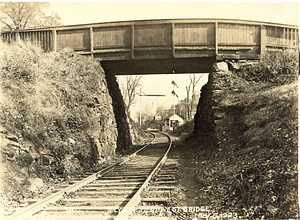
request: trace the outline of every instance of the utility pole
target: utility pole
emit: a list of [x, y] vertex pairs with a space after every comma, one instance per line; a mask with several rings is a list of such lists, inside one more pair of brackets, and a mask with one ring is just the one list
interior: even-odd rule
[[[174, 80], [170, 83], [173, 85], [173, 89], [171, 93], [173, 96], [173, 116], [175, 116], [176, 107], [175, 106], [175, 95], [178, 99], [179, 101], [179, 96], [176, 94], [175, 89], [175, 85], [178, 89], [178, 87]], [[170, 121], [169, 119], [169, 126], [170, 128], [170, 124], [171, 122], [171, 126], [173, 129], [174, 131], [173, 121]]]
[[142, 94], [141, 96], [142, 91], [140, 87], [140, 94], [139, 92], [140, 100], [140, 109], [139, 116], [140, 126], [141, 124], [141, 98]]
[[173, 96], [173, 113], [175, 116], [175, 109], [176, 111], [175, 102], [175, 95], [179, 100], [179, 96], [176, 94], [175, 89], [175, 85], [178, 89], [178, 87], [174, 80], [170, 83], [173, 85], [173, 89], [171, 93]]
[[145, 94], [140, 87], [140, 94], [139, 92], [140, 100], [140, 109], [139, 116], [140, 126], [142, 124], [141, 115], [141, 104], [142, 100], [141, 97], [144, 96], [160, 97], [165, 96], [166, 95], [156, 94]]

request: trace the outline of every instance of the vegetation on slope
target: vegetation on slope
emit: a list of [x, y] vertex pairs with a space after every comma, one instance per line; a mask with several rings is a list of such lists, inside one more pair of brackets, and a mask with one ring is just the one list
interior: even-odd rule
[[193, 120], [185, 122], [183, 125], [182, 125], [178, 127], [178, 128], [171, 132], [171, 135], [178, 136], [179, 138], [179, 136], [184, 139], [185, 138], [187, 137], [185, 136], [191, 135], [193, 132], [194, 126], [194, 122]]
[[100, 64], [93, 59], [77, 55], [68, 49], [58, 53], [44, 53], [38, 48], [26, 43], [18, 43], [8, 46], [2, 45], [0, 57], [1, 107], [0, 112], [1, 140], [11, 139], [1, 143], [1, 159], [2, 173], [2, 193], [7, 193], [7, 197], [16, 201], [23, 197], [32, 184], [31, 180], [38, 179], [48, 183], [58, 178], [68, 178], [75, 175], [80, 174], [104, 161], [108, 160], [115, 152], [116, 144], [116, 126], [111, 105], [111, 99], [107, 91], [105, 77]]
[[[253, 102], [247, 104], [244, 108], [250, 108], [256, 110], [244, 109], [244, 112], [251, 111], [247, 114], [238, 114], [239, 116], [244, 115], [239, 121], [243, 121], [244, 125], [250, 127], [239, 136], [228, 135], [226, 141], [221, 148], [211, 151], [199, 151], [197, 158], [202, 166], [197, 172], [196, 177], [199, 183], [205, 199], [210, 201], [210, 205], [220, 212], [234, 211], [245, 217], [279, 217], [283, 218], [295, 216], [297, 209], [297, 116], [295, 113], [295, 109], [297, 102], [297, 84], [293, 84], [288, 86], [283, 86], [265, 91], [256, 93], [255, 97], [252, 96]], [[223, 132], [227, 132], [226, 126], [228, 126], [228, 120], [224, 122], [224, 128]], [[254, 100], [264, 100], [265, 102], [256, 102]], [[289, 107], [291, 104], [294, 108]]]
[[243, 66], [239, 72], [239, 76], [249, 81], [262, 82], [268, 83], [272, 85], [278, 85], [289, 84], [297, 81], [298, 77], [298, 72], [299, 64], [298, 58], [296, 54], [290, 53], [283, 51], [279, 52], [270, 52], [266, 53], [262, 60], [256, 65]]
[[218, 110], [224, 113], [222, 119], [218, 121], [214, 134], [219, 138], [218, 147], [214, 148], [207, 148], [200, 137], [187, 141], [191, 146], [190, 150], [191, 160], [196, 161], [195, 178], [199, 185], [201, 201], [206, 201], [210, 208], [219, 213], [235, 213], [248, 219], [256, 218], [283, 219], [296, 217], [298, 213], [297, 200], [298, 166], [298, 84], [297, 80], [298, 68], [297, 58], [290, 54], [282, 53], [269, 53], [264, 61], [252, 66], [245, 66], [238, 71], [226, 74], [225, 83], [217, 86], [222, 90]]

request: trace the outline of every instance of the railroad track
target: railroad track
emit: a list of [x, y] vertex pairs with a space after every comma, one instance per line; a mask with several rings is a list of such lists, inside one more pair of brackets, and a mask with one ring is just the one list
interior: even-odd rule
[[58, 219], [68, 220], [85, 219], [113, 219], [117, 220], [142, 215], [151, 210], [166, 205], [170, 202], [172, 191], [175, 187], [176, 183], [175, 175], [177, 171], [177, 160], [168, 158], [168, 154], [172, 145], [171, 139], [168, 135], [159, 133], [151, 133], [155, 136], [151, 143], [145, 146], [119, 163], [106, 168], [79, 181], [55, 193], [40, 201], [34, 203], [12, 215], [4, 219], [8, 220], [25, 219], [49, 219], [53, 220]]

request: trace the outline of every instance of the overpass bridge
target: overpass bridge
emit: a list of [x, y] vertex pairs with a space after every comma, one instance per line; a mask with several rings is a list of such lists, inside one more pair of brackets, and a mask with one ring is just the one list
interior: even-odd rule
[[19, 39], [29, 41], [35, 45], [40, 46], [46, 51], [58, 51], [66, 48], [70, 48], [83, 55], [88, 55], [100, 60], [105, 71], [116, 75], [135, 74], [187, 73], [206, 73], [210, 71], [211, 64], [219, 60], [232, 59], [259, 59], [266, 51], [279, 50], [286, 50], [298, 52], [298, 26], [245, 20], [219, 19], [166, 19], [162, 20], [144, 20], [73, 25], [17, 31], [12, 33], [8, 32], [2, 33], [3, 42]]

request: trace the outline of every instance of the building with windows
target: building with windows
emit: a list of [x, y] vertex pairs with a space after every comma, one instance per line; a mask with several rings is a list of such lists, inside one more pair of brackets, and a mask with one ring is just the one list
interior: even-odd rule
[[173, 114], [171, 115], [165, 119], [165, 126], [167, 126], [169, 130], [173, 131], [174, 130], [179, 126], [183, 124], [185, 123], [183, 122], [185, 122], [183, 117], [178, 114]]

